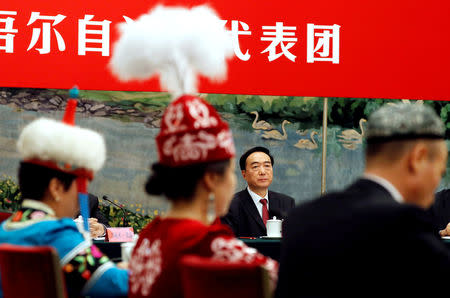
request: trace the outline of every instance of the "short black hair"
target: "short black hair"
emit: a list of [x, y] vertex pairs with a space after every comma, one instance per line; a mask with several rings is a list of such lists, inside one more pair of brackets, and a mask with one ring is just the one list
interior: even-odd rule
[[230, 159], [227, 160], [197, 164], [179, 167], [169, 167], [156, 162], [152, 166], [152, 172], [147, 181], [145, 188], [147, 193], [151, 195], [165, 195], [169, 201], [189, 200], [192, 199], [199, 180], [208, 172], [216, 173], [223, 176], [230, 165]]
[[412, 140], [394, 140], [383, 142], [367, 143], [366, 150], [366, 160], [367, 160], [379, 155], [383, 155], [384, 159], [389, 162], [392, 162], [398, 160], [403, 156], [416, 144], [420, 141], [427, 141], [428, 153], [428, 158], [433, 159], [439, 151], [438, 147], [436, 145], [440, 139], [435, 139], [433, 142], [433, 139], [420, 139]]
[[274, 158], [273, 157], [270, 153], [269, 149], [265, 147], [259, 146], [255, 146], [257, 147], [254, 147], [245, 152], [240, 158], [239, 162], [240, 168], [242, 171], [246, 169], [246, 161], [250, 154], [257, 152], [262, 152], [268, 155], [270, 158], [272, 166], [273, 166], [274, 162]]
[[64, 190], [68, 190], [77, 176], [70, 174], [64, 172], [38, 165], [30, 163], [25, 162], [21, 162], [19, 167], [18, 174], [19, 186], [21, 193], [21, 198], [25, 199], [42, 200], [49, 185], [51, 179], [55, 178], [59, 180], [64, 186]]

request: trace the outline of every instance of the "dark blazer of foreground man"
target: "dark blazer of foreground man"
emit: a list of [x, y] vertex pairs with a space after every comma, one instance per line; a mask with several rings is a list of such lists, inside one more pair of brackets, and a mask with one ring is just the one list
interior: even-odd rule
[[[227, 214], [221, 219], [223, 223], [229, 225], [233, 231], [236, 237], [255, 237], [268, 235], [261, 213], [262, 205], [260, 207], [258, 200], [267, 196], [268, 202], [268, 206], [269, 220], [275, 216], [278, 219], [283, 219], [287, 217], [287, 212], [295, 206], [295, 202], [293, 198], [284, 194], [267, 190], [273, 179], [273, 167], [274, 160], [268, 149], [264, 147], [255, 147], [250, 149], [241, 156], [240, 161], [240, 166], [243, 177], [247, 182], [248, 186], [247, 188], [235, 194], [231, 203]], [[251, 192], [257, 198], [255, 202], [250, 193]]]
[[305, 297], [448, 297], [446, 287], [450, 277], [450, 251], [441, 240], [426, 210], [433, 202], [435, 190], [446, 168], [447, 150], [443, 139], [444, 127], [439, 117], [428, 107], [409, 104], [400, 104], [393, 106], [384, 106], [369, 117], [367, 132], [366, 170], [360, 179], [343, 191], [328, 194], [321, 198], [302, 204], [290, 212], [286, 221], [282, 246], [279, 279], [276, 292], [276, 298]]

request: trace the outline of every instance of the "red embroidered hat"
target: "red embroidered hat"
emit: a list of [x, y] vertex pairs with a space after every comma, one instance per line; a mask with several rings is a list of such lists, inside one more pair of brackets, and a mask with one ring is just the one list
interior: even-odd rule
[[175, 167], [207, 162], [231, 159], [235, 154], [235, 150], [231, 132], [227, 123], [221, 119], [216, 110], [206, 101], [198, 97], [188, 95], [184, 95], [169, 104], [163, 115], [160, 132], [156, 138], [160, 163], [167, 166]]

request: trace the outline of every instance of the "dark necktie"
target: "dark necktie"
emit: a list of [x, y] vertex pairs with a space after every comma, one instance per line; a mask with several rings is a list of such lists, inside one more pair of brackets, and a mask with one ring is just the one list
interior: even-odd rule
[[262, 217], [264, 224], [265, 225], [266, 225], [268, 218], [269, 220], [269, 215], [267, 205], [267, 199], [261, 199], [259, 202], [263, 205], [262, 208]]

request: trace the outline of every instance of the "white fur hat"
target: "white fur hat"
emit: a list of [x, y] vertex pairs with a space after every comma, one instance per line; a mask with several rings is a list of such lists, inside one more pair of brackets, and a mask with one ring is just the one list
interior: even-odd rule
[[24, 128], [19, 137], [17, 144], [18, 151], [24, 161], [38, 164], [88, 178], [93, 179], [93, 174], [102, 168], [106, 158], [106, 148], [103, 136], [94, 131], [46, 118], [40, 118], [31, 122]]

